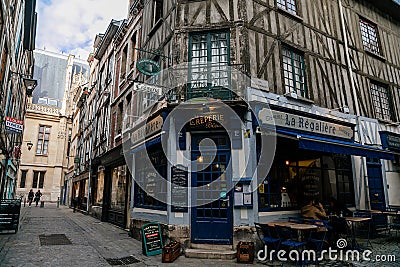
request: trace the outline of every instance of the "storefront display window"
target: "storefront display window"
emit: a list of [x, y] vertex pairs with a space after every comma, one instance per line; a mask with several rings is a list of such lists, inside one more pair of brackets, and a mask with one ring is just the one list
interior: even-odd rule
[[127, 172], [127, 166], [125, 165], [121, 165], [123, 166], [119, 166], [112, 169], [112, 176], [111, 197], [111, 204], [110, 208], [112, 209], [119, 210], [124, 210], [126, 205], [126, 199], [125, 201], [126, 193], [126, 186], [127, 178], [126, 180]]
[[100, 206], [103, 204], [103, 200], [104, 182], [104, 172], [99, 172], [96, 177], [95, 175], [93, 178], [93, 205]]
[[[135, 185], [135, 207], [139, 207], [163, 210], [166, 210], [166, 206], [165, 202], [159, 201], [158, 199], [166, 199], [167, 190], [166, 183], [161, 185], [156, 183], [156, 179], [154, 178], [158, 175], [153, 171], [157, 171], [159, 175], [166, 179], [167, 177], [167, 159], [160, 145], [148, 150], [145, 149], [137, 153], [135, 157], [136, 166]], [[145, 164], [139, 164], [144, 161], [144, 157], [149, 157], [151, 161], [153, 166], [149, 166]], [[152, 192], [157, 192], [157, 200], [152, 194]], [[144, 191], [139, 185], [147, 187]], [[154, 188], [157, 186], [161, 186], [161, 188]], [[144, 154], [148, 152], [148, 155]]]
[[306, 199], [314, 198], [326, 205], [328, 204], [331, 197], [339, 200], [344, 204], [348, 206], [354, 206], [355, 201], [354, 196], [354, 190], [351, 166], [351, 161], [349, 156], [330, 154], [326, 154], [293, 148], [284, 150], [287, 144], [281, 144], [278, 151], [271, 169], [267, 177], [258, 187], [259, 211], [300, 209]]

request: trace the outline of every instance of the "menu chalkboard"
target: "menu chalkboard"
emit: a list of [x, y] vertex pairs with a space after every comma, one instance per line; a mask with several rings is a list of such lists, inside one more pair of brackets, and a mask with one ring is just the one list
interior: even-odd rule
[[188, 210], [187, 205], [188, 207], [188, 172], [186, 167], [182, 165], [178, 165], [176, 166], [172, 166], [171, 169], [171, 212], [187, 212]]
[[157, 255], [162, 253], [162, 238], [161, 234], [160, 225], [157, 223], [147, 223], [149, 224], [145, 224], [142, 228], [142, 232], [143, 238], [142, 236], [143, 253], [147, 256]]

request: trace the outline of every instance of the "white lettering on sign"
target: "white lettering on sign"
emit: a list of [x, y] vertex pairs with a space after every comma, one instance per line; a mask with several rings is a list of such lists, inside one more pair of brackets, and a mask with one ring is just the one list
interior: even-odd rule
[[277, 126], [298, 130], [332, 136], [342, 138], [349, 139], [353, 139], [353, 131], [352, 127], [320, 120], [312, 118], [302, 116], [279, 111], [263, 109], [258, 112], [258, 117], [262, 124], [274, 124]]
[[151, 136], [156, 133], [160, 131], [161, 131], [163, 123], [163, 119], [161, 116], [157, 116], [157, 117], [153, 119], [133, 132], [131, 136], [131, 140], [132, 144], [134, 144], [145, 139], [147, 137]]
[[13, 118], [9, 117], [5, 117], [6, 119], [6, 123], [5, 125], [6, 131], [22, 134], [23, 132], [23, 123], [25, 123], [21, 120], [20, 120]]
[[267, 80], [260, 79], [252, 77], [251, 80], [251, 87], [254, 88], [265, 91], [269, 92], [269, 84]]
[[135, 89], [135, 91], [140, 92], [149, 93], [160, 96], [162, 93], [162, 89], [161, 87], [146, 85], [148, 84], [136, 84]]

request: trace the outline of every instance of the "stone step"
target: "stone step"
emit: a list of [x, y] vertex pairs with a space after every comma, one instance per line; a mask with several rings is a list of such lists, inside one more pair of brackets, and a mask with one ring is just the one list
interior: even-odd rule
[[205, 244], [201, 244], [191, 243], [190, 246], [190, 248], [196, 249], [213, 250], [232, 250], [233, 248], [233, 246], [231, 245], [223, 245]]
[[232, 250], [219, 250], [201, 249], [197, 249], [189, 248], [185, 250], [185, 256], [189, 258], [210, 259], [217, 259], [230, 260], [235, 258], [236, 256], [236, 251]]

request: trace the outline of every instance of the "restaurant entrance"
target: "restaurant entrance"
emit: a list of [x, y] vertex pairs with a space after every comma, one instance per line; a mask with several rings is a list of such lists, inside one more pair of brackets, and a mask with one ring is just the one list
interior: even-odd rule
[[[232, 244], [233, 228], [233, 223], [232, 200], [230, 188], [231, 181], [230, 172], [228, 165], [230, 160], [230, 143], [227, 135], [216, 135], [212, 136], [206, 135], [195, 135], [192, 139], [192, 183], [193, 187], [192, 192], [192, 205], [193, 205], [191, 218], [191, 239], [193, 243], [228, 244]], [[215, 144], [215, 147], [210, 144]]]
[[368, 185], [369, 191], [370, 205], [372, 210], [384, 210], [386, 206], [384, 188], [383, 186], [382, 167], [379, 159], [373, 158], [367, 158], [367, 165]]

